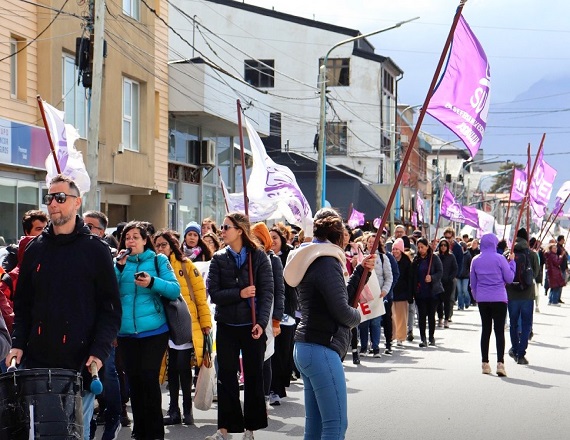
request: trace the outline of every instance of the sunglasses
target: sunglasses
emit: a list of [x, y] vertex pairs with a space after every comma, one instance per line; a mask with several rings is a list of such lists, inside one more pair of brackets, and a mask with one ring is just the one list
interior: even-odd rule
[[64, 193], [65, 192], [59, 192], [57, 193], [49, 193], [44, 196], [43, 200], [45, 205], [49, 206], [54, 199], [55, 199], [57, 203], [62, 204], [66, 202], [68, 196], [69, 197], [78, 198], [78, 196]]
[[[102, 231], [104, 231], [104, 229], [91, 223], [86, 223], [86, 225], [89, 229], [90, 230], [96, 229]], [[59, 202], [58, 200], [58, 203], [62, 203], [64, 202]], [[57, 202], [57, 197], [56, 200]]]
[[168, 242], [165, 242], [161, 243], [155, 244], [155, 248], [158, 249], [164, 249], [168, 247], [169, 245], [169, 243]]
[[239, 229], [238, 227], [231, 225], [226, 224], [222, 224], [220, 227], [220, 229], [226, 231], [232, 228]]
[[449, 246], [445, 244], [441, 244], [440, 247], [443, 248], [445, 247], [446, 248]]

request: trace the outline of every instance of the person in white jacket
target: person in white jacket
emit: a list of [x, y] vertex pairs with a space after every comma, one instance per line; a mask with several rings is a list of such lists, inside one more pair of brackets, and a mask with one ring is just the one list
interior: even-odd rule
[[[371, 347], [370, 352], [374, 358], [380, 358], [381, 356], [379, 347], [381, 334], [381, 323], [382, 315], [362, 322], [359, 326], [361, 347], [360, 350], [360, 355], [365, 357], [368, 353], [368, 342], [370, 334]], [[393, 278], [391, 265], [389, 260], [385, 253], [385, 249], [382, 241], [380, 241], [376, 252], [378, 256], [375, 263], [374, 272], [377, 278], [381, 293], [380, 293], [382, 299], [388, 294], [392, 285]], [[375, 234], [370, 234], [367, 238], [366, 248], [368, 254], [375, 239]]]

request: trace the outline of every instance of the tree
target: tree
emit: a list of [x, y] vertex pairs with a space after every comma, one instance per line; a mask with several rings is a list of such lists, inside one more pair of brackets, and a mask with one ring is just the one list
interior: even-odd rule
[[495, 177], [494, 182], [488, 192], [493, 193], [502, 188], [501, 192], [504, 193], [508, 192], [511, 186], [512, 180], [512, 173], [507, 173], [506, 171], [512, 170], [513, 166], [518, 169], [521, 170], [525, 168], [525, 165], [517, 163], [512, 162], [501, 165], [498, 171], [498, 175]]

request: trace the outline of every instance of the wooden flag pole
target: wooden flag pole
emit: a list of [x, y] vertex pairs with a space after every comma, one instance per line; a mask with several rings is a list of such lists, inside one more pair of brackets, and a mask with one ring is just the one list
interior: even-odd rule
[[[244, 145], [242, 121], [242, 110], [240, 101], [238, 98], [237, 102], [238, 124], [240, 144], [240, 153], [242, 173], [245, 215], [249, 218], [248, 211], [247, 180], [246, 175]], [[255, 297], [251, 297], [249, 300], [251, 310], [252, 324], [254, 327], [256, 324], [256, 320]], [[254, 285], [253, 275], [252, 258], [251, 252], [248, 252], [249, 280], [250, 286]]]
[[515, 166], [513, 166], [512, 169], [512, 177], [507, 208], [505, 216], [504, 225], [503, 235], [502, 239], [504, 242], [505, 238], [506, 230], [507, 226], [509, 213], [511, 202], [515, 176]]
[[[538, 238], [537, 243], [540, 242], [545, 239], [546, 235], [555, 222], [557, 217], [560, 212], [563, 212], [563, 209], [566, 203], [570, 197], [570, 193], [569, 192], [561, 206], [558, 210], [554, 210], [550, 213], [548, 218], [546, 222], [540, 232]], [[550, 221], [551, 219], [552, 217], [552, 219], [551, 223]], [[548, 224], [550, 222], [549, 226]]]
[[[525, 203], [529, 203], [530, 191], [530, 186], [528, 183], [525, 191], [525, 195], [521, 203], [520, 210], [518, 215], [514, 232], [515, 238], [519, 228], [522, 215], [524, 214]], [[539, 156], [543, 148], [546, 134], [545, 132], [542, 137], [535, 161], [534, 162], [528, 181], [531, 182], [536, 168]], [[516, 239], [514, 239], [511, 245], [510, 252], [513, 253]]]
[[55, 163], [56, 169], [58, 174], [61, 174], [61, 171], [59, 163], [53, 142], [53, 141], [43, 106], [43, 101], [40, 95], [37, 95], [37, 100], [40, 111], [46, 132], [50, 147], [53, 158]]
[[[528, 235], [529, 241], [530, 239], [530, 229], [531, 231], [530, 214], [531, 205], [530, 200], [530, 199], [527, 201], [526, 208], [526, 223]], [[531, 165], [531, 149], [530, 142], [527, 147], [527, 169], [531, 170], [530, 169]], [[529, 174], [527, 182], [527, 187], [530, 188], [531, 183], [530, 176]], [[529, 196], [530, 198], [530, 193], [529, 192]]]
[[[229, 213], [229, 209], [228, 202], [226, 198], [226, 191], [222, 191], [222, 195], [223, 194], [226, 211], [226, 213]], [[219, 180], [221, 185], [222, 179], [221, 173], [219, 168], [219, 166], [217, 169], [218, 175]]]
[[[467, 0], [460, 0], [460, 4], [457, 8], [454, 19], [435, 71], [415, 127], [409, 142], [410, 147], [414, 145], [420, 130], [421, 125], [425, 116], [429, 102], [431, 98], [437, 83], [449, 49], [464, 6]], [[384, 211], [379, 228], [383, 228], [387, 221], [394, 201], [397, 190], [400, 184], [413, 149], [413, 147], [407, 148], [389, 198]], [[360, 279], [353, 304], [355, 308], [358, 306], [360, 295], [368, 277], [368, 269], [364, 267], [364, 271]], [[382, 233], [377, 234], [372, 247], [369, 253], [374, 254], [377, 250]]]

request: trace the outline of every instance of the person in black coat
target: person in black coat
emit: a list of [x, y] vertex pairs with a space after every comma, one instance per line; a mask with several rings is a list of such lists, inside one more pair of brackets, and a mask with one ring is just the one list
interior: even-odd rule
[[450, 243], [446, 238], [439, 241], [438, 250], [438, 255], [441, 261], [443, 270], [442, 279], [442, 283], [444, 291], [441, 295], [437, 310], [438, 318], [438, 327], [442, 327], [449, 328], [449, 322], [451, 309], [454, 302], [452, 300], [455, 287], [455, 279], [458, 273], [458, 264], [455, 256], [450, 251]]
[[394, 334], [397, 346], [404, 346], [403, 342], [406, 338], [407, 334], [408, 304], [413, 302], [412, 286], [411, 261], [409, 254], [405, 252], [404, 241], [400, 238], [393, 243], [392, 249], [392, 253], [397, 262], [399, 271], [399, 276], [396, 284], [393, 290], [393, 302], [392, 307]]
[[[265, 329], [271, 317], [271, 306], [273, 301], [274, 287], [272, 267], [267, 256], [252, 235], [248, 217], [238, 211], [227, 214], [221, 227], [222, 238], [227, 247], [215, 253], [211, 261], [207, 281], [208, 290], [212, 303], [216, 304], [215, 317], [217, 324], [216, 340], [218, 367], [218, 431], [213, 435], [205, 438], [214, 440], [227, 438], [228, 432], [241, 433], [245, 430], [247, 436], [252, 436], [253, 431], [267, 427], [267, 416], [263, 386], [263, 367], [266, 342]], [[244, 377], [244, 406], [242, 411], [236, 374], [239, 368], [240, 350], [242, 354]], [[253, 276], [253, 285], [249, 277], [250, 263]]]

